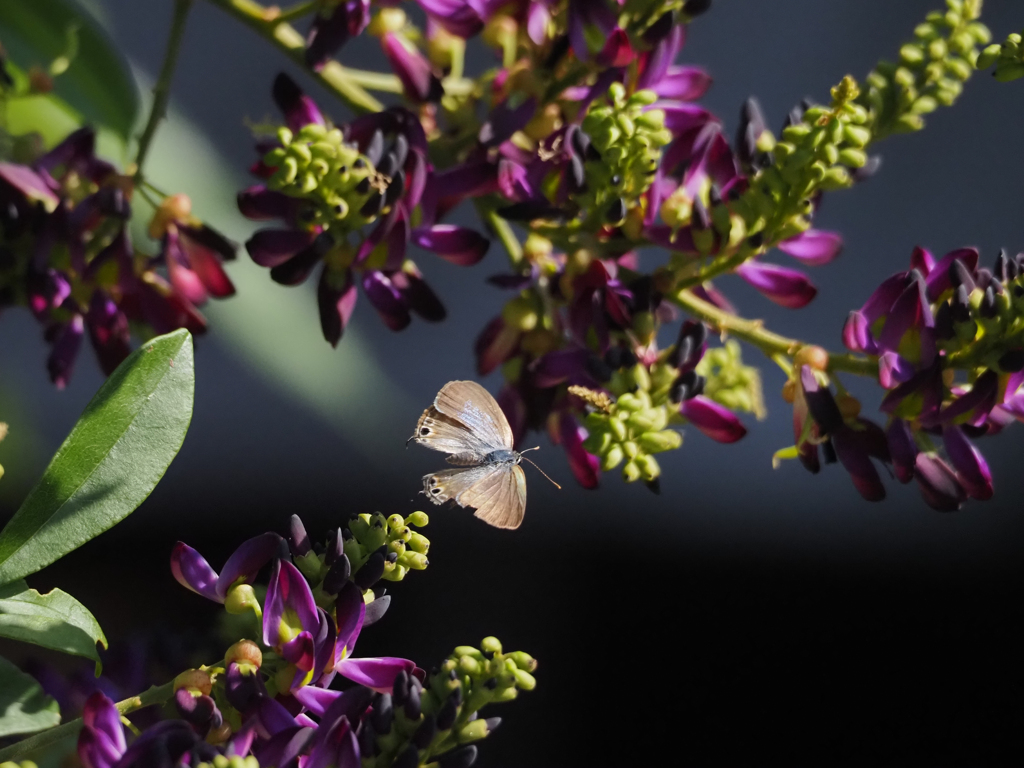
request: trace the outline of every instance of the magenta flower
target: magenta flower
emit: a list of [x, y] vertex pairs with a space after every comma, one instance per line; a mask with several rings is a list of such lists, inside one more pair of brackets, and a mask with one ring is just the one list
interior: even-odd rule
[[439, 101], [444, 94], [440, 78], [436, 75], [430, 62], [407, 40], [401, 35], [391, 32], [386, 32], [381, 39], [382, 48], [393, 70], [402, 84], [405, 97], [416, 104]]
[[308, 684], [316, 676], [314, 666], [316, 655], [315, 637], [320, 634], [321, 623], [316, 604], [306, 579], [291, 562], [276, 560], [271, 576], [263, 609], [263, 642], [277, 651], [296, 671], [290, 690]]
[[767, 298], [778, 305], [792, 309], [798, 309], [807, 305], [816, 296], [817, 290], [808, 278], [801, 272], [772, 264], [768, 264], [755, 261], [748, 261], [737, 268], [736, 273]]
[[681, 402], [679, 408], [681, 414], [701, 432], [717, 442], [728, 444], [742, 439], [747, 433], [747, 429], [733, 412], [718, 403], [703, 395], [697, 395]]

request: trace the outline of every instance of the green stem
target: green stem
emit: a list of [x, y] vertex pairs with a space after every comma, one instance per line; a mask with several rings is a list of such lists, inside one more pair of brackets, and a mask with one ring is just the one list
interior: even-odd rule
[[[670, 300], [694, 316], [712, 324], [726, 332], [753, 345], [770, 357], [781, 355], [792, 357], [801, 347], [808, 346], [807, 342], [779, 335], [764, 328], [763, 321], [742, 318], [725, 311], [699, 298], [689, 290], [683, 289], [671, 295]], [[829, 369], [835, 371], [845, 371], [856, 374], [878, 377], [877, 359], [860, 357], [846, 354], [829, 354]]]
[[[16, 760], [22, 756], [30, 753], [78, 733], [82, 725], [82, 717], [26, 738], [0, 750], [0, 763]], [[160, 686], [155, 686], [142, 693], [119, 702], [115, 706], [120, 714], [124, 715], [141, 708], [167, 701], [174, 694], [174, 685], [172, 681]]]
[[312, 12], [319, 4], [318, 0], [306, 0], [303, 2], [299, 2], [288, 8], [280, 9], [275, 17], [279, 21], [289, 21], [293, 19], [300, 18]]
[[[252, 0], [207, 0], [214, 5], [244, 24], [275, 46], [300, 67], [306, 68], [304, 55], [305, 39], [295, 28], [276, 17], [276, 12]], [[370, 113], [382, 110], [384, 106], [355, 81], [351, 72], [336, 61], [331, 60], [318, 72], [312, 73], [323, 85], [357, 113]]]
[[494, 209], [482, 203], [478, 202], [476, 206], [478, 213], [506, 249], [511, 263], [513, 267], [518, 267], [523, 257], [522, 246], [507, 220], [498, 215]]
[[157, 81], [153, 89], [153, 100], [147, 122], [139, 141], [135, 159], [135, 178], [141, 178], [143, 166], [159, 123], [165, 117], [170, 95], [171, 82], [174, 73], [189, 11], [194, 0], [175, 0], [174, 11], [163, 62]]

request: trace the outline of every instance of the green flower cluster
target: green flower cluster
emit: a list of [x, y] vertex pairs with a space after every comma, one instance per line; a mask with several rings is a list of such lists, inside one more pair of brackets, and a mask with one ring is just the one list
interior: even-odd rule
[[374, 190], [374, 185], [378, 175], [374, 167], [356, 147], [346, 142], [340, 129], [326, 127], [315, 123], [304, 126], [296, 133], [286, 127], [278, 128], [276, 135], [281, 145], [264, 154], [263, 163], [275, 171], [266, 183], [269, 188], [312, 203], [312, 218], [307, 222], [341, 230], [340, 235], [355, 230], [372, 220], [377, 213], [367, 217], [359, 212]]
[[722, 347], [709, 348], [696, 366], [695, 371], [705, 378], [704, 395], [731, 410], [754, 414], [759, 420], [767, 416], [764, 404], [761, 379], [759, 369], [753, 366], [743, 364], [740, 343], [730, 338]]
[[30, 760], [20, 762], [6, 761], [0, 764], [0, 768], [38, 768], [37, 764]]
[[658, 99], [654, 91], [642, 90], [627, 96], [625, 86], [616, 82], [609, 87], [606, 100], [592, 105], [582, 122], [582, 131], [588, 136], [599, 157], [585, 160], [585, 187], [572, 197], [585, 213], [599, 217], [599, 223], [620, 223], [628, 209], [638, 204], [638, 199], [648, 188], [659, 161], [661, 148], [671, 142], [672, 134], [664, 125], [664, 114], [661, 110], [646, 109]]
[[429, 540], [419, 532], [413, 531], [412, 527], [424, 528], [429, 522], [428, 514], [417, 510], [405, 518], [397, 514], [386, 518], [379, 512], [372, 515], [362, 513], [348, 522], [348, 531], [343, 546], [355, 574], [376, 553], [383, 547], [385, 549], [383, 579], [390, 581], [401, 581], [410, 570], [424, 570], [428, 564], [427, 554], [430, 546]]
[[216, 755], [211, 762], [202, 762], [198, 764], [197, 768], [260, 768], [258, 760], [251, 755], [247, 757]]
[[376, 732], [374, 755], [363, 749], [363, 768], [374, 768], [397, 764], [413, 766], [470, 765], [476, 754], [475, 742], [484, 738], [500, 724], [500, 718], [480, 719], [477, 714], [484, 705], [514, 700], [520, 690], [531, 691], [537, 685], [532, 673], [536, 668], [537, 661], [522, 651], [503, 653], [501, 644], [495, 637], [486, 637], [480, 647], [460, 646], [427, 678], [425, 686], [414, 677], [409, 679], [407, 690], [397, 683], [389, 702], [394, 717], [384, 732]]
[[670, 422], [681, 423], [677, 403], [671, 400], [670, 394], [679, 374], [678, 369], [660, 360], [648, 368], [639, 362], [629, 368], [615, 371], [606, 387], [616, 396], [614, 400], [606, 395], [578, 387], [570, 387], [569, 391], [587, 401], [595, 410], [587, 415], [584, 422], [589, 434], [584, 443], [585, 450], [599, 457], [603, 471], [610, 471], [624, 462], [623, 477], [627, 483], [641, 479], [651, 484], [660, 476], [661, 468], [653, 454], [679, 448], [683, 444], [680, 431], [668, 428]]
[[942, 106], [951, 106], [961, 92], [963, 83], [970, 78], [979, 57], [978, 46], [987, 44], [992, 37], [986, 26], [978, 21], [983, 0], [946, 0], [947, 10], [933, 12], [915, 29], [914, 40], [901, 48], [899, 62], [882, 62], [866, 77], [866, 87], [858, 102], [871, 112], [868, 124], [872, 140], [878, 140], [892, 133], [916, 131], [924, 126], [923, 116]]
[[980, 70], [995, 66], [993, 73], [994, 78], [1001, 82], [1008, 82], [1024, 76], [1024, 50], [1021, 33], [1010, 33], [1003, 44], [995, 43], [987, 46], [978, 57], [976, 63], [976, 68]]

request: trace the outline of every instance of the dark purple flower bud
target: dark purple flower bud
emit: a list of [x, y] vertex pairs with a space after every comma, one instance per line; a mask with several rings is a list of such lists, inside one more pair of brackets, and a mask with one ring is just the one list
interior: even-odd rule
[[436, 726], [440, 731], [448, 730], [452, 727], [458, 714], [461, 701], [461, 696], [460, 689], [456, 689], [447, 697], [436, 715]]
[[975, 283], [971, 272], [960, 259], [955, 259], [950, 267], [949, 276], [949, 280], [952, 287], [956, 288], [963, 285], [968, 295], [975, 289]]
[[289, 229], [267, 229], [258, 231], [244, 244], [253, 261], [261, 266], [273, 268], [293, 258], [297, 254], [311, 245], [317, 235], [307, 232]]
[[476, 745], [469, 745], [449, 752], [438, 758], [438, 768], [471, 768], [474, 764], [478, 755], [478, 751]]
[[337, 558], [343, 554], [343, 534], [341, 529], [338, 528], [328, 535], [324, 554], [326, 566], [331, 566]]
[[979, 257], [977, 250], [972, 248], [962, 248], [950, 252], [935, 262], [933, 270], [927, 274], [927, 299], [932, 302], [937, 301], [941, 294], [953, 287], [950, 277], [953, 262], [958, 260], [962, 262], [968, 274], [973, 274], [977, 283], [976, 271]]
[[390, 732], [394, 716], [392, 701], [392, 696], [389, 694], [380, 694], [374, 700], [373, 709], [369, 717], [369, 721], [375, 732], [382, 735], [386, 735]]
[[300, 557], [308, 553], [311, 549], [310, 541], [304, 525], [298, 515], [293, 514], [290, 519], [289, 524], [289, 529], [288, 542], [292, 556], [296, 557]]
[[965, 323], [971, 320], [970, 295], [967, 286], [961, 285], [955, 290], [954, 295], [950, 303], [950, 309], [953, 321], [956, 323]]
[[383, 617], [390, 605], [391, 599], [391, 595], [382, 595], [377, 597], [370, 603], [366, 605], [363, 626], [369, 626], [377, 622]]
[[682, 9], [683, 13], [691, 20], [704, 13], [709, 10], [712, 4], [712, 0], [686, 0]]
[[426, 749], [434, 738], [438, 730], [435, 719], [433, 715], [427, 714], [419, 726], [413, 734], [411, 741], [413, 745], [420, 749]]
[[415, 721], [419, 719], [421, 712], [421, 699], [420, 688], [416, 683], [416, 678], [411, 678], [407, 696], [403, 706], [403, 712], [408, 719]]
[[325, 119], [313, 100], [304, 93], [291, 77], [281, 72], [275, 79], [272, 88], [272, 96], [275, 103], [283, 114], [289, 129], [297, 131], [307, 124], [327, 125]]
[[929, 506], [938, 511], [948, 512], [959, 510], [966, 495], [958, 480], [954, 471], [940, 458], [934, 454], [919, 453], [915, 463], [915, 475], [923, 497]]
[[336, 558], [330, 566], [326, 575], [323, 580], [322, 588], [325, 593], [335, 595], [339, 593], [343, 587], [347, 584], [351, 575], [351, 568], [349, 560], [346, 555], [342, 554]]
[[478, 263], [486, 254], [490, 244], [490, 240], [472, 229], [454, 225], [438, 224], [428, 227], [420, 227], [412, 231], [412, 242], [421, 247], [437, 254], [449, 262], [462, 266], [468, 266]]
[[226, 675], [225, 695], [230, 705], [242, 713], [246, 713], [259, 702], [260, 698], [266, 694], [258, 671], [249, 671], [243, 672], [236, 663], [228, 664]]
[[950, 423], [956, 420], [974, 421], [989, 413], [996, 403], [999, 389], [998, 375], [994, 371], [986, 370], [973, 384], [970, 391], [962, 395], [941, 411], [939, 419], [944, 423]]
[[903, 419], [893, 419], [887, 431], [887, 436], [889, 451], [892, 459], [894, 474], [901, 483], [908, 483], [914, 478], [916, 460], [919, 450], [911, 429]]
[[605, 220], [608, 224], [617, 225], [624, 220], [627, 212], [625, 201], [621, 198], [617, 198], [609, 207], [605, 213]]
[[328, 15], [317, 14], [308, 34], [306, 42], [305, 59], [306, 65], [315, 70], [319, 70], [344, 44], [351, 37], [359, 35], [368, 23], [370, 17], [369, 0], [341, 0]]
[[394, 72], [402, 83], [404, 94], [409, 100], [417, 103], [436, 102], [445, 94], [440, 79], [433, 71], [432, 65], [419, 51], [397, 34], [388, 31], [381, 39], [382, 46]]
[[703, 322], [688, 320], [681, 325], [676, 343], [666, 360], [667, 364], [673, 367], [682, 369], [691, 368], [702, 358], [706, 350], [707, 329]]
[[419, 764], [419, 756], [417, 748], [414, 744], [410, 744], [405, 750], [398, 754], [398, 755], [391, 764], [392, 768], [416, 768]]
[[566, 188], [570, 194], [576, 194], [586, 190], [586, 182], [584, 165], [581, 157], [574, 154], [570, 158], [569, 164], [566, 166], [565, 175]]
[[336, 347], [348, 324], [357, 299], [357, 290], [351, 279], [350, 271], [338, 272], [324, 268], [318, 286], [318, 305], [322, 331], [326, 340]]
[[354, 583], [361, 589], [369, 589], [381, 578], [384, 572], [385, 564], [384, 554], [374, 551], [356, 573], [354, 579]]
[[955, 335], [955, 327], [952, 309], [950, 303], [941, 303], [935, 313], [935, 326], [934, 330], [936, 338], [940, 340], [947, 340], [952, 339]]
[[282, 285], [298, 285], [306, 281], [313, 270], [334, 246], [333, 236], [329, 232], [324, 232], [319, 235], [307, 246], [286, 261], [272, 266], [270, 273], [271, 279]]
[[224, 722], [220, 712], [210, 695], [203, 695], [195, 696], [185, 688], [180, 688], [175, 693], [174, 699], [176, 708], [180, 716], [194, 727], [199, 735], [203, 737], [212, 729], [218, 728]]
[[590, 489], [597, 488], [599, 481], [599, 471], [600, 463], [599, 459], [586, 451], [583, 447], [583, 442], [586, 436], [586, 431], [577, 424], [573, 416], [567, 411], [563, 411], [559, 416], [559, 441], [566, 452], [573, 475], [582, 487]]
[[992, 271], [994, 276], [1003, 283], [1008, 282], [1016, 278], [1016, 265], [1008, 256], [1005, 249], [1001, 249], [997, 257]]
[[956, 472], [957, 479], [970, 497], [979, 500], [988, 500], [993, 496], [992, 476], [986, 461], [982, 455], [969, 441], [960, 427], [948, 425], [943, 429], [943, 442], [950, 460]]
[[560, 221], [568, 218], [568, 214], [560, 209], [553, 206], [544, 198], [537, 198], [519, 202], [500, 208], [495, 212], [502, 217], [511, 221], [529, 221], [535, 219], [555, 220]]
[[820, 385], [812, 369], [803, 365], [800, 369], [800, 382], [810, 415], [819, 427], [823, 436], [834, 433], [844, 426], [844, 421], [840, 410], [829, 389]]
[[313, 741], [317, 732], [316, 728], [293, 725], [274, 732], [270, 739], [258, 744], [257, 755], [261, 765], [286, 766], [294, 765], [299, 756], [307, 753], [307, 749]]
[[395, 707], [400, 707], [404, 705], [408, 697], [409, 687], [409, 675], [403, 668], [395, 675], [392, 687], [392, 692], [391, 696], [392, 702]]

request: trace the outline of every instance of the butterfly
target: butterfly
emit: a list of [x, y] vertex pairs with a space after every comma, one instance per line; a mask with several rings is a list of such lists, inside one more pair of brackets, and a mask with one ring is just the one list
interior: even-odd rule
[[419, 419], [415, 433], [408, 439], [431, 449], [451, 454], [445, 459], [456, 467], [423, 476], [423, 493], [438, 506], [452, 499], [460, 506], [475, 508], [475, 516], [496, 527], [507, 529], [519, 528], [524, 516], [526, 501], [526, 477], [520, 464], [525, 452], [515, 452], [513, 431], [499, 405], [483, 387], [472, 381], [452, 381], [445, 385]]

